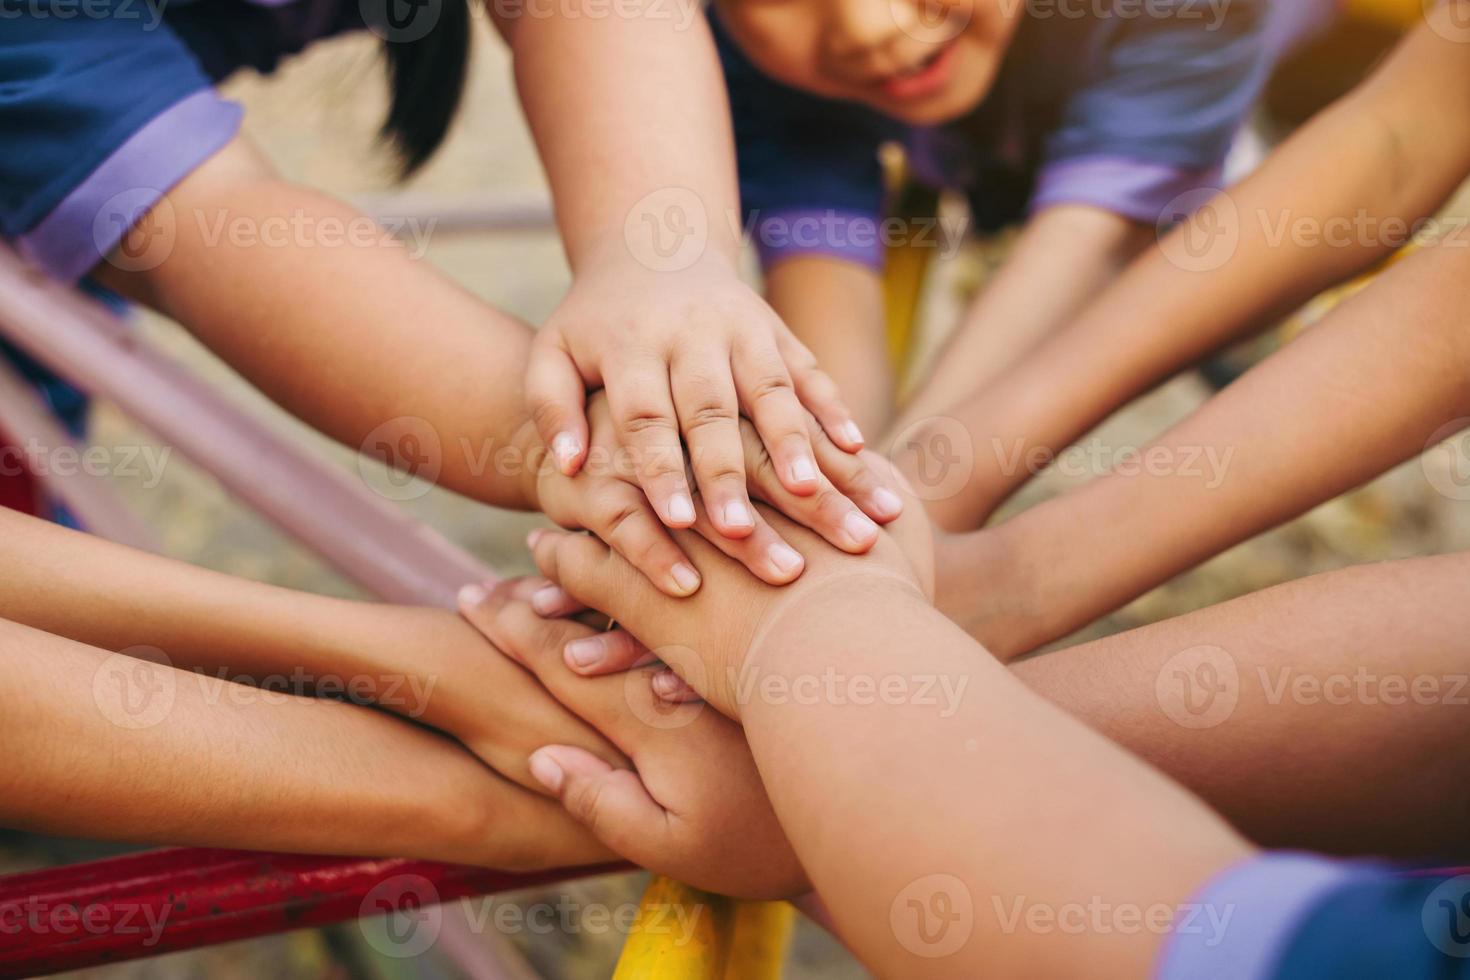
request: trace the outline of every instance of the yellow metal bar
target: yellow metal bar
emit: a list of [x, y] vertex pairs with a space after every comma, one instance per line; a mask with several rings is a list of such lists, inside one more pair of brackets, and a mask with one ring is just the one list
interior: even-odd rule
[[794, 925], [795, 909], [787, 902], [737, 902], [733, 910], [733, 932], [722, 980], [781, 980], [786, 952]]
[[638, 913], [615, 970], [614, 980], [722, 980], [734, 930], [734, 901], [692, 888], [662, 876], [655, 876], [642, 896]]

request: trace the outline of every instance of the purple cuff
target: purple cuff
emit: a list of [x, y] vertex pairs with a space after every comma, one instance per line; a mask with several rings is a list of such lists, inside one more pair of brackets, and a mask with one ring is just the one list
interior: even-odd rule
[[1278, 853], [1263, 855], [1229, 869], [1212, 879], [1188, 903], [1202, 929], [1187, 929], [1182, 925], [1171, 933], [1162, 952], [1154, 980], [1268, 980], [1274, 976], [1280, 958], [1293, 935], [1322, 898], [1362, 872], [1362, 866], [1302, 854]]
[[1045, 208], [1065, 204], [1084, 204], [1094, 206], [1144, 224], [1155, 224], [1170, 202], [1181, 196], [1204, 187], [1216, 188], [1221, 184], [1223, 163], [1206, 169], [1192, 170], [1120, 157], [1098, 156], [1070, 159], [1046, 165], [1039, 176], [1029, 209], [1034, 214]]
[[150, 120], [125, 141], [16, 244], [23, 256], [53, 278], [70, 283], [81, 278], [116, 246], [128, 229], [171, 188], [231, 141], [239, 128], [244, 111], [238, 104], [224, 100], [211, 87], [189, 95]]
[[875, 269], [883, 268], [885, 224], [876, 215], [832, 209], [794, 209], [766, 213], [756, 212], [750, 230], [762, 267], [768, 269], [781, 260], [798, 255], [821, 255], [853, 262]]

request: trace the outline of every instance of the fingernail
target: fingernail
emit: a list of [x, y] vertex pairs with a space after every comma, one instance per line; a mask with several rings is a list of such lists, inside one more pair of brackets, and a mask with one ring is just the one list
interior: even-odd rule
[[537, 613], [544, 616], [555, 615], [563, 606], [567, 597], [563, 590], [553, 584], [539, 590], [532, 596], [531, 603]]
[[790, 472], [793, 482], [800, 483], [808, 483], [817, 481], [817, 472], [814, 461], [809, 456], [799, 456], [791, 463]]
[[778, 542], [771, 545], [768, 549], [768, 556], [775, 567], [783, 574], [791, 574], [802, 567], [804, 560], [800, 554], [789, 546], [783, 543]]
[[681, 493], [671, 496], [668, 506], [669, 520], [674, 523], [685, 524], [695, 521], [695, 514], [692, 500], [687, 495]]
[[600, 637], [595, 636], [583, 638], [569, 642], [564, 649], [566, 653], [579, 668], [587, 668], [595, 665], [604, 659], [603, 643]]
[[672, 567], [671, 574], [679, 589], [685, 594], [691, 594], [699, 588], [701, 580], [699, 574], [692, 566], [681, 562]]
[[843, 525], [844, 529], [850, 538], [857, 544], [867, 544], [878, 534], [878, 526], [865, 515], [856, 511], [852, 511], [844, 518]]
[[876, 509], [885, 517], [896, 517], [903, 511], [903, 503], [900, 497], [889, 489], [880, 487], [873, 493], [873, 502]]
[[534, 550], [538, 542], [545, 532], [544, 529], [534, 529], [528, 533], [526, 541], [528, 549]]
[[863, 444], [865, 440], [860, 430], [854, 421], [847, 421], [840, 426], [840, 429], [847, 440], [852, 443]]
[[682, 685], [675, 674], [671, 672], [661, 672], [653, 676], [650, 682], [651, 687], [655, 693], [661, 696], [667, 696], [675, 693], [680, 690]]
[[564, 780], [564, 773], [560, 766], [543, 750], [538, 750], [529, 757], [529, 769], [533, 777], [547, 789], [553, 793], [559, 793]]
[[558, 434], [553, 438], [551, 449], [563, 474], [567, 474], [580, 451], [580, 444], [577, 438], [567, 431]]
[[461, 607], [474, 608], [485, 602], [489, 593], [482, 585], [471, 583], [462, 587], [458, 594], [458, 602]]
[[723, 512], [726, 525], [732, 527], [754, 527], [754, 517], [749, 507], [742, 501], [733, 501], [726, 504]]

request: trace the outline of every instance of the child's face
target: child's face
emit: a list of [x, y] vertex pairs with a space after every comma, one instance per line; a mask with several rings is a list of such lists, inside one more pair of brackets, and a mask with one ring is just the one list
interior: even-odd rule
[[957, 118], [977, 106], [989, 91], [1024, 4], [1016, 0], [715, 0], [721, 21], [746, 54], [764, 72], [783, 83], [827, 97], [860, 102], [910, 124], [935, 124]]

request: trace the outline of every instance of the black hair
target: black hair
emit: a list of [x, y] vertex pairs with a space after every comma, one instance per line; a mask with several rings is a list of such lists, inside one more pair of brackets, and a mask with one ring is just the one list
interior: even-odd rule
[[[391, 102], [380, 133], [399, 161], [399, 177], [408, 177], [421, 167], [440, 146], [460, 105], [467, 74], [470, 46], [470, 20], [467, 0], [407, 0], [411, 7], [410, 22], [405, 27], [389, 19], [378, 33], [384, 38]], [[419, 17], [430, 18], [428, 31], [419, 36], [416, 21]], [[384, 14], [389, 6], [403, 0], [386, 0]]]

